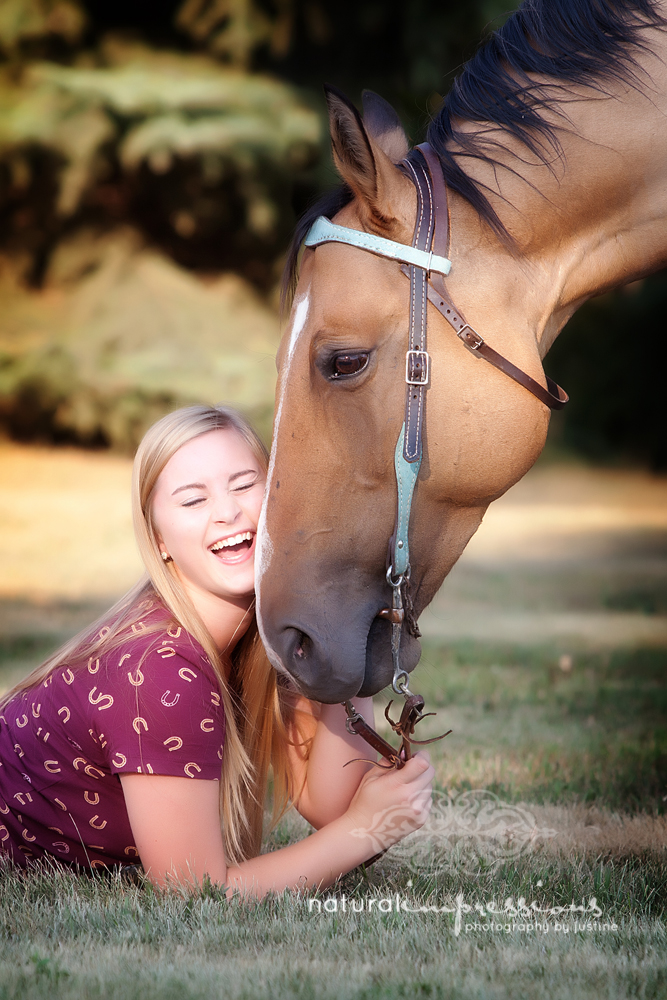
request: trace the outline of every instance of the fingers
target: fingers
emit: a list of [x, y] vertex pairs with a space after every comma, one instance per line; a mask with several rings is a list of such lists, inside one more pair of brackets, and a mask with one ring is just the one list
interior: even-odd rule
[[429, 761], [428, 755], [423, 755], [420, 753], [408, 761], [400, 770], [395, 772], [399, 778], [400, 781], [406, 784], [415, 784], [420, 787], [431, 782], [434, 778], [435, 772], [433, 767]]

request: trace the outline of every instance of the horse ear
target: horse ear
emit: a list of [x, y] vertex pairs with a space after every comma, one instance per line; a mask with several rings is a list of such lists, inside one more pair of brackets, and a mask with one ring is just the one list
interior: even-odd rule
[[379, 95], [369, 90], [364, 90], [362, 94], [363, 114], [363, 123], [367, 133], [372, 137], [393, 163], [397, 163], [405, 158], [409, 150], [408, 140], [399, 118], [394, 108]]
[[349, 186], [360, 201], [360, 207], [367, 210], [375, 227], [388, 230], [399, 216], [398, 206], [401, 194], [411, 187], [410, 183], [398, 169], [379, 143], [367, 131], [357, 110], [345, 95], [330, 85], [325, 85], [325, 92], [329, 113], [329, 123], [335, 165], [342, 178]]

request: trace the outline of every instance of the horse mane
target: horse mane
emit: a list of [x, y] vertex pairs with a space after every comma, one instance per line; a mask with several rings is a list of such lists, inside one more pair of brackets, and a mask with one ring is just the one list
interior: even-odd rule
[[[554, 158], [562, 156], [557, 127], [542, 116], [544, 109], [558, 110], [558, 100], [576, 99], [567, 94], [567, 84], [581, 84], [604, 93], [604, 81], [620, 80], [637, 87], [642, 83], [637, 71], [635, 50], [645, 48], [639, 34], [648, 27], [667, 27], [667, 20], [658, 12], [658, 0], [526, 0], [464, 66], [427, 131], [427, 140], [439, 156], [446, 183], [470, 203], [506, 245], [512, 246], [513, 240], [483, 191], [484, 185], [468, 176], [459, 160], [471, 157], [499, 166], [492, 147], [503, 148], [498, 139], [489, 137], [489, 129], [507, 131], [552, 171]], [[283, 304], [292, 297], [298, 277], [298, 259], [301, 245], [312, 223], [321, 215], [331, 218], [353, 199], [352, 191], [344, 184], [320, 198], [299, 220], [287, 256], [283, 285]], [[479, 122], [484, 128], [476, 133], [460, 130], [459, 122]], [[528, 74], [550, 77], [547, 83], [537, 84]]]

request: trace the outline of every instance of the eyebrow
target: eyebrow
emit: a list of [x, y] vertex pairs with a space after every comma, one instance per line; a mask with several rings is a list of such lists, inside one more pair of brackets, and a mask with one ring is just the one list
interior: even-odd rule
[[206, 485], [202, 483], [191, 483], [179, 487], [172, 492], [172, 496], [182, 491], [190, 489], [205, 489]]
[[247, 470], [240, 471], [230, 476], [229, 481], [230, 483], [241, 477], [251, 474], [257, 475], [258, 471], [257, 469], [245, 469]]
[[[197, 482], [184, 485], [179, 487], [172, 492], [172, 496], [176, 495], [177, 493], [191, 489], [206, 489], [206, 484]], [[258, 475], [258, 469], [246, 469], [232, 474], [229, 478], [230, 483], [240, 478], [249, 474]]]

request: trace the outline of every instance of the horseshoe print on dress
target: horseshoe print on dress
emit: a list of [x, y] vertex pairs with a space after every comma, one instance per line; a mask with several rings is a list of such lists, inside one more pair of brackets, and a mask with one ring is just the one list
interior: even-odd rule
[[[94, 692], [98, 691], [95, 685], [89, 693], [88, 699], [90, 704], [97, 706], [99, 711], [101, 711], [111, 707], [114, 702], [113, 696], [110, 694], [104, 694], [100, 692], [100, 694], [94, 696]], [[106, 701], [106, 704], [101, 704], [102, 701]]]
[[141, 686], [144, 682], [144, 676], [138, 665], [133, 676], [133, 672], [128, 672], [127, 677], [128, 675], [129, 682], [135, 687]]

